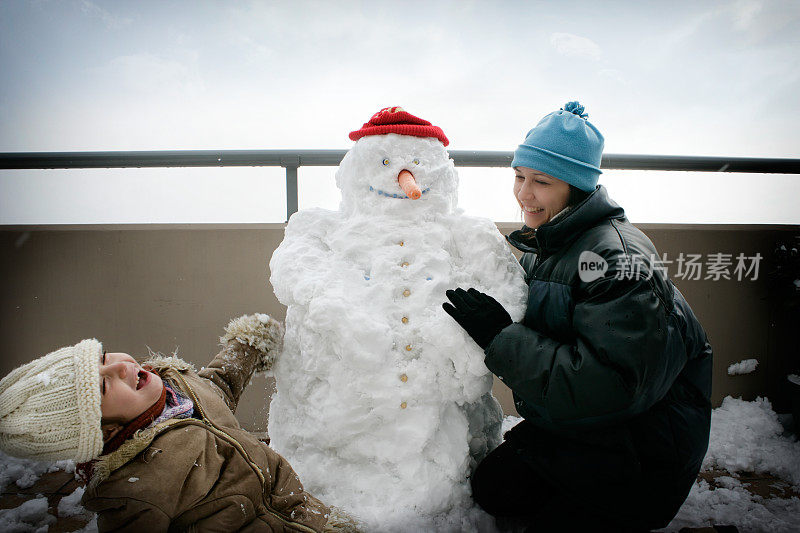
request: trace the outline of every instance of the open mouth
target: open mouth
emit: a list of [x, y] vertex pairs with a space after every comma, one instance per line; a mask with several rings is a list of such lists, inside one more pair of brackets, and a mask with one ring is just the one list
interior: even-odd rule
[[140, 370], [137, 375], [136, 390], [139, 390], [145, 386], [146, 386], [150, 379], [149, 373], [143, 370]]
[[527, 213], [533, 214], [537, 214], [544, 211], [544, 209], [542, 208], [536, 208], [524, 207], [523, 210]]

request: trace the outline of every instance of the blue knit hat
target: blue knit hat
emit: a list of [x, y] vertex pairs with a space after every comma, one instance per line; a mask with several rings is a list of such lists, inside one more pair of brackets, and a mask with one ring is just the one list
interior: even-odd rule
[[566, 103], [562, 109], [546, 115], [527, 135], [524, 142], [516, 149], [511, 167], [526, 167], [545, 173], [570, 184], [586, 192], [594, 192], [600, 172], [600, 166], [604, 142], [603, 136], [588, 120], [583, 107], [576, 101]]

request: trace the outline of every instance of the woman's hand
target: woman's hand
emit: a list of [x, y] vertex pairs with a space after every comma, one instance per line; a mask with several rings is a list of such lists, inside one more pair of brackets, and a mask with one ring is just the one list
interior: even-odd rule
[[485, 350], [500, 331], [513, 323], [509, 314], [502, 305], [490, 296], [470, 287], [468, 291], [459, 288], [446, 291], [446, 295], [452, 304], [446, 302], [442, 304], [443, 309], [470, 335], [481, 348]]

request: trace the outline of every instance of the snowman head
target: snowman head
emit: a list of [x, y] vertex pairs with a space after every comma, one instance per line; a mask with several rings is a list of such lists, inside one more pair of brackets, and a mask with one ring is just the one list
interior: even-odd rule
[[372, 215], [409, 213], [418, 216], [425, 214], [449, 213], [456, 207], [458, 179], [454, 166], [445, 148], [448, 142], [441, 129], [396, 107], [384, 109], [377, 113], [360, 129], [351, 133], [350, 138], [357, 141], [351, 150], [347, 152], [336, 174], [336, 182], [342, 193], [341, 211], [345, 213], [360, 213]]

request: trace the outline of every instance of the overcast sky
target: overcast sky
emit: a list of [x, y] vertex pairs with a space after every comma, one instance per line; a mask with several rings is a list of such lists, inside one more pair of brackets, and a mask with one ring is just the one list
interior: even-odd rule
[[[27, 151], [200, 149], [346, 149], [353, 145], [346, 135], [383, 107], [397, 105], [444, 128], [452, 150], [513, 150], [537, 120], [571, 100], [579, 99], [606, 139], [606, 153], [800, 157], [800, 1], [590, 1], [316, 2], [24, 1], [0, 0], [0, 152]], [[277, 222], [286, 218], [282, 169], [239, 169], [0, 171], [0, 223], [159, 222]], [[749, 222], [800, 223], [800, 177], [621, 172], [609, 170], [600, 177], [634, 222]], [[502, 220], [519, 220], [511, 193], [512, 171], [463, 169], [461, 205], [470, 213]], [[339, 205], [331, 168], [301, 170], [300, 207]]]

